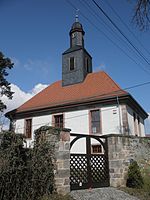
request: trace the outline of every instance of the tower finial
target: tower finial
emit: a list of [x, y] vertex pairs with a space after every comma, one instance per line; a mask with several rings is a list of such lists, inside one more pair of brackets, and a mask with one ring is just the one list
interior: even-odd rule
[[79, 21], [78, 18], [79, 9], [76, 9], [76, 10], [75, 22], [78, 22]]

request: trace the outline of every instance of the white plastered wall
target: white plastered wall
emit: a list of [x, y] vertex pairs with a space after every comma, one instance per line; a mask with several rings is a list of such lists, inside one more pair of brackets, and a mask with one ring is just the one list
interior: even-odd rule
[[[26, 139], [26, 142], [28, 142], [24, 145], [27, 147], [31, 147], [33, 146], [34, 136], [34, 131], [42, 126], [49, 125], [53, 124], [52, 123], [52, 115], [44, 115], [46, 116], [42, 116], [30, 118], [31, 120], [32, 118], [32, 135], [31, 139]], [[15, 131], [17, 133], [24, 134], [25, 126], [25, 119], [18, 119], [20, 120], [16, 120]]]
[[122, 115], [121, 106], [117, 107], [119, 106], [113, 105], [115, 106], [109, 106], [101, 108], [101, 112], [102, 128], [102, 134], [118, 134], [122, 133], [120, 131], [122, 124]]
[[[120, 134], [120, 128], [122, 125], [122, 113], [121, 104], [118, 108], [118, 105], [114, 105], [110, 106], [106, 106], [101, 108], [99, 107], [94, 108], [96, 109], [100, 109], [100, 117], [101, 123], [102, 135], [109, 134]], [[63, 113], [64, 115], [64, 120], [65, 128], [69, 128], [71, 129], [71, 133], [84, 134], [89, 134], [90, 124], [89, 126], [90, 119], [89, 121], [90, 116], [89, 114], [90, 110], [86, 109], [87, 110], [80, 110]], [[52, 125], [52, 115], [44, 115], [46, 116], [42, 116], [34, 117], [32, 119], [32, 138], [29, 140], [27, 140], [29, 146], [34, 139], [34, 131], [42, 126], [47, 125]], [[133, 134], [134, 132], [133, 116], [133, 112], [131, 108], [127, 106], [128, 120], [129, 124], [130, 134]], [[22, 119], [16, 121], [16, 132], [19, 133], [24, 133], [24, 119]], [[85, 147], [82, 140], [80, 140], [73, 148], [77, 149], [81, 148], [83, 148], [79, 150], [85, 151]], [[141, 132], [143, 136], [144, 134], [144, 124], [141, 118]], [[58, 114], [63, 114], [61, 113], [60, 113]]]
[[133, 111], [128, 105], [127, 107], [127, 113], [128, 117], [129, 131], [129, 135], [134, 135], [134, 126], [133, 115]]
[[[133, 114], [134, 113], [133, 109], [128, 106], [127, 107], [127, 113], [128, 117], [129, 129], [129, 134], [131, 135], [135, 135], [134, 127], [134, 123]], [[144, 138], [145, 134], [144, 121], [140, 116], [140, 125], [141, 133], [137, 135], [139, 136], [143, 136]]]
[[72, 133], [89, 134], [89, 111], [87, 110], [82, 110], [80, 111], [66, 112], [65, 115], [65, 128], [70, 128]]
[[[89, 134], [89, 110], [79, 110], [81, 111], [76, 111], [68, 112], [64, 113], [64, 118], [65, 128], [70, 128], [72, 133]], [[119, 111], [118, 107], [114, 105], [115, 106], [109, 106], [101, 108], [96, 107], [95, 109], [100, 109], [101, 116], [100, 119], [102, 123], [101, 128], [102, 126], [102, 134], [119, 133], [119, 129], [121, 118], [121, 113], [119, 118]], [[42, 126], [47, 125], [52, 125], [52, 115], [44, 115], [46, 116], [42, 116], [34, 117], [32, 119], [32, 132]], [[24, 133], [24, 119], [20, 119], [16, 121], [16, 132], [19, 133]], [[121, 108], [120, 111], [121, 112]]]

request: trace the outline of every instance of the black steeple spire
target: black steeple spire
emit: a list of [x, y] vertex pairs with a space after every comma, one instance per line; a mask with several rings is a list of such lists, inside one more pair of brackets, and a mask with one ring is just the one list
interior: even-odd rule
[[82, 25], [79, 21], [77, 13], [76, 15], [75, 22], [72, 24], [71, 29], [69, 33], [70, 39], [70, 48], [63, 53], [62, 56], [62, 85], [65, 86], [74, 84], [78, 83], [83, 82], [87, 74], [92, 72], [92, 58], [89, 53], [85, 50], [84, 45], [84, 37], [85, 33], [83, 29]]

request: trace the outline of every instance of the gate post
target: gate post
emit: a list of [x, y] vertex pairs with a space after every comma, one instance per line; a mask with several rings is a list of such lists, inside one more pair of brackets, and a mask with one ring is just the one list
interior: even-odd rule
[[57, 143], [55, 144], [56, 150], [55, 155], [56, 162], [55, 179], [55, 183], [57, 192], [64, 195], [70, 192], [70, 131], [72, 130], [68, 129], [63, 129], [62, 131], [61, 129], [59, 140], [55, 142]]
[[92, 188], [91, 172], [90, 160], [91, 158], [91, 140], [89, 136], [87, 136], [86, 139], [86, 152], [88, 160], [87, 158], [87, 164], [88, 178], [88, 188]]
[[50, 143], [53, 148], [53, 154], [54, 160], [53, 158], [54, 170], [54, 174], [55, 186], [57, 193], [65, 195], [66, 194], [70, 192], [70, 131], [72, 130], [68, 129], [62, 129], [49, 126], [44, 126], [38, 129], [40, 132], [40, 136], [38, 136], [42, 139], [45, 139]]

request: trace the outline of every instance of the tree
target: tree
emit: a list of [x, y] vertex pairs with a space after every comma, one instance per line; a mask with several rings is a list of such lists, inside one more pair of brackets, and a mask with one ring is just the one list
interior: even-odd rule
[[141, 30], [147, 29], [150, 25], [150, 0], [137, 0], [136, 3], [135, 8], [135, 12], [133, 18], [133, 22], [136, 23], [136, 24], [140, 29]]
[[[9, 98], [10, 99], [12, 99], [13, 95], [13, 92], [11, 91], [11, 87], [9, 82], [6, 80], [6, 76], [8, 76], [8, 74], [7, 70], [13, 68], [13, 64], [14, 65], [9, 58], [3, 57], [5, 56], [1, 53], [3, 52], [0, 52], [0, 97], [5, 96]], [[0, 111], [2, 111], [7, 108], [3, 101], [0, 98]]]
[[128, 176], [126, 185], [127, 187], [136, 188], [142, 188], [144, 183], [143, 180], [143, 178], [141, 174], [140, 168], [137, 163], [136, 161], [132, 160], [132, 161], [129, 166], [128, 171]]

